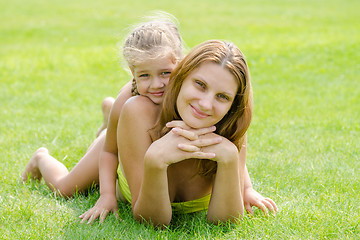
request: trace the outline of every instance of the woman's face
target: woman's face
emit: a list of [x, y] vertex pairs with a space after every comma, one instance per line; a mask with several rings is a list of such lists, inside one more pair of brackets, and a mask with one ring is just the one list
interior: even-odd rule
[[181, 87], [177, 100], [177, 109], [180, 116], [187, 125], [193, 128], [202, 128], [214, 125], [220, 121], [226, 114], [230, 108], [236, 95], [239, 85], [234, 76], [226, 69], [217, 63], [209, 62], [204, 62], [190, 74], [188, 76], [184, 81]]

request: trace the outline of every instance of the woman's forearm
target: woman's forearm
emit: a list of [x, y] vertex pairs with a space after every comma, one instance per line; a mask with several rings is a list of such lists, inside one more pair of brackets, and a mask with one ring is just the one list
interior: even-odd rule
[[141, 221], [146, 220], [144, 221], [151, 222], [155, 226], [169, 225], [172, 216], [172, 212], [170, 199], [169, 195], [167, 173], [167, 168], [154, 162], [152, 159], [145, 157], [144, 166], [144, 172], [141, 186], [139, 196], [133, 208], [133, 212], [135, 219]]
[[218, 161], [218, 165], [213, 188], [211, 200], [209, 206], [208, 213], [207, 217], [209, 221], [216, 223], [219, 221], [223, 222], [228, 220], [235, 221], [244, 214], [244, 210], [243, 199], [240, 182], [241, 176], [239, 169], [239, 162], [237, 159], [237, 153], [236, 156], [233, 156], [234, 160], [223, 163]]

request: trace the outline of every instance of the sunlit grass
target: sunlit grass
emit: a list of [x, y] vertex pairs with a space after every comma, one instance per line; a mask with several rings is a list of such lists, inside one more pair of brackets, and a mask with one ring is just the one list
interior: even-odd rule
[[[360, 233], [359, 185], [360, 93], [360, 24], [358, 20], [359, 2], [334, 0], [326, 1], [233, 1], [132, 1], [124, 3], [117, 1], [29, 1], [0, 1], [0, 104], [0, 169], [3, 173], [0, 179], [0, 237], [7, 239], [97, 239], [236, 239], [241, 238], [264, 239], [355, 239]], [[105, 96], [114, 96], [129, 77], [119, 65], [117, 45], [124, 33], [123, 29], [153, 9], [162, 9], [175, 15], [180, 21], [182, 35], [190, 48], [207, 39], [219, 38], [234, 41], [246, 55], [250, 67], [254, 92], [254, 118], [248, 134], [249, 143], [247, 164], [255, 189], [275, 200], [281, 211], [274, 217], [265, 217], [257, 210], [254, 217], [246, 217], [238, 224], [213, 225], [207, 222], [204, 214], [184, 215], [176, 216], [168, 229], [159, 230], [134, 222], [128, 205], [119, 203], [121, 222], [110, 216], [104, 224], [80, 225], [78, 216], [94, 205], [99, 195], [97, 188], [68, 200], [53, 195], [43, 183], [20, 184], [19, 178], [27, 161], [38, 147], [46, 146], [54, 156], [70, 168], [76, 164], [94, 138], [96, 130], [102, 120], [100, 104]]]

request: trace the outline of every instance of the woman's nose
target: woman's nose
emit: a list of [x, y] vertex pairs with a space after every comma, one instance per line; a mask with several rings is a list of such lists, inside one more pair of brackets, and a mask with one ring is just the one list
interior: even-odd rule
[[199, 110], [210, 110], [212, 107], [212, 102], [213, 100], [211, 96], [207, 95], [204, 96], [203, 95], [199, 101], [199, 106], [201, 109]]

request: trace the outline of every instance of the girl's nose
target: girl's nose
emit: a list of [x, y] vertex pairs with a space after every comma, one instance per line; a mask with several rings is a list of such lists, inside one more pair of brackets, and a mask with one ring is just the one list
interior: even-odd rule
[[156, 76], [152, 79], [151, 84], [151, 88], [156, 89], [161, 88], [165, 86], [165, 84], [161, 78], [157, 76]]

